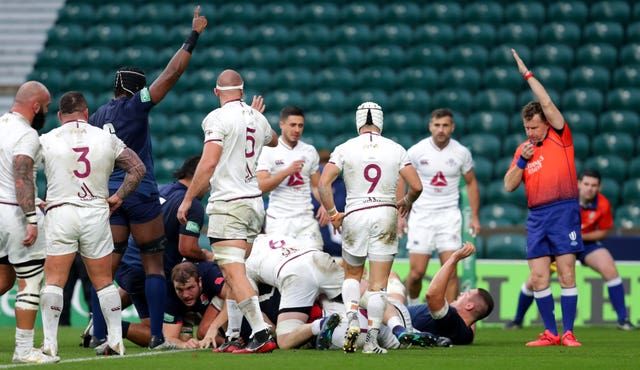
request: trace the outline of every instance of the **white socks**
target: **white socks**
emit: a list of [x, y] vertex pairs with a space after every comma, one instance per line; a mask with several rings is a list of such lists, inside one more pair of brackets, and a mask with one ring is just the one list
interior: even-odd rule
[[112, 284], [96, 292], [100, 303], [100, 307], [107, 325], [108, 339], [109, 346], [114, 349], [118, 349], [121, 342], [122, 344], [121, 309], [121, 301], [116, 287]]
[[52, 345], [57, 349], [57, 339], [59, 320], [63, 307], [63, 288], [53, 285], [46, 285], [42, 290], [40, 303], [41, 307], [44, 339], [44, 346]]

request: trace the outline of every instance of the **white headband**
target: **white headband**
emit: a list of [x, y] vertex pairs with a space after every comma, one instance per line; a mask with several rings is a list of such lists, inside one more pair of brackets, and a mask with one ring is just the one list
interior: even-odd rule
[[237, 90], [242, 90], [244, 85], [244, 84], [232, 86], [221, 86], [217, 84], [216, 85], [216, 89], [220, 91]]

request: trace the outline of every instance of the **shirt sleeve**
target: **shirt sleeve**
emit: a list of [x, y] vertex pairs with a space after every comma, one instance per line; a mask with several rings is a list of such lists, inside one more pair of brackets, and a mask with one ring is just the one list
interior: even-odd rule
[[179, 231], [180, 234], [194, 237], [199, 238], [201, 229], [204, 222], [204, 209], [202, 205], [199, 200], [195, 199], [192, 201], [192, 205], [187, 215], [187, 221], [183, 226], [181, 223]]
[[461, 167], [462, 175], [466, 174], [473, 169], [474, 166], [474, 162], [471, 153], [467, 148], [463, 147], [464, 148], [463, 155], [463, 162]]
[[267, 171], [271, 172], [272, 169], [270, 163], [271, 162], [271, 158], [270, 154], [273, 148], [268, 147], [264, 147], [258, 159], [258, 163], [256, 169], [256, 171]]
[[338, 167], [341, 171], [343, 170], [344, 156], [342, 152], [342, 149], [343, 145], [340, 145], [334, 149], [330, 156], [329, 163], [332, 163]]
[[37, 160], [40, 153], [41, 147], [39, 138], [37, 132], [34, 130], [28, 130], [16, 143], [13, 149], [12, 153], [14, 157], [20, 155], [25, 155], [31, 158], [35, 161]]
[[203, 121], [202, 125], [204, 133], [204, 141], [207, 142], [211, 141], [216, 143], [222, 146], [224, 138], [227, 136], [227, 131], [223, 121], [220, 118], [218, 114], [212, 113], [206, 117]]

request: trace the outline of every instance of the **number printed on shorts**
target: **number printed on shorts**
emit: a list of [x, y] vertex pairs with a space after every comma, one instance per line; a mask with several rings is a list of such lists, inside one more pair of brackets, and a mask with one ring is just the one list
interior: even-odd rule
[[371, 183], [371, 185], [367, 193], [369, 193], [373, 192], [379, 181], [381, 176], [381, 168], [376, 164], [368, 164], [364, 169], [364, 177], [367, 181]]
[[80, 157], [76, 160], [85, 166], [83, 172], [76, 170], [73, 171], [74, 175], [80, 178], [84, 178], [88, 177], [91, 171], [91, 164], [86, 155], [90, 152], [88, 147], [79, 147], [77, 148], [72, 148], [74, 152], [80, 153]]

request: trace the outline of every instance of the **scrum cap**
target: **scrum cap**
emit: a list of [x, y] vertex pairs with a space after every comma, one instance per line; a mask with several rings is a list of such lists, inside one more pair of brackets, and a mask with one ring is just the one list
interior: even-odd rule
[[373, 125], [377, 127], [381, 132], [383, 128], [383, 112], [381, 107], [377, 104], [373, 102], [366, 102], [358, 106], [356, 113], [356, 123], [358, 132], [365, 125]]
[[143, 71], [137, 68], [133, 67], [121, 67], [116, 73], [114, 84], [115, 91], [122, 90], [126, 92], [131, 95], [133, 95], [144, 88], [146, 84], [146, 77]]

